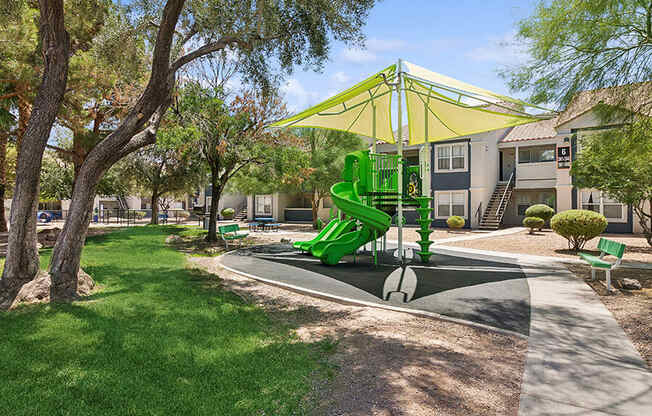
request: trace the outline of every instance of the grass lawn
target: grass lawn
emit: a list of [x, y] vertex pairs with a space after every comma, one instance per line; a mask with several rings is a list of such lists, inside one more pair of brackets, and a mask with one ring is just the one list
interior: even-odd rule
[[[0, 415], [62, 414], [69, 415], [177, 414], [238, 415], [273, 415], [302, 414], [309, 410], [312, 379], [326, 374], [324, 360], [331, 345], [300, 343], [289, 328], [271, 320], [263, 311], [220, 289], [218, 278], [187, 267], [184, 255], [167, 247], [164, 242], [167, 235], [184, 230], [179, 227], [137, 227], [88, 238], [81, 265], [103, 288], [88, 299], [70, 304], [26, 306], [11, 312], [0, 313]], [[46, 266], [51, 251], [43, 250], [41, 263]]]

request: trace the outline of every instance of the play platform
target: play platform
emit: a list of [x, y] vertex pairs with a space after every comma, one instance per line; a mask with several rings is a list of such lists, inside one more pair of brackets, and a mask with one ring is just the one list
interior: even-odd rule
[[272, 244], [233, 251], [221, 256], [221, 264], [228, 269], [263, 281], [335, 300], [403, 310], [430, 315], [434, 314], [528, 335], [530, 320], [529, 290], [524, 273], [518, 265], [505, 263], [434, 254], [427, 264], [423, 264], [416, 253], [409, 253], [403, 267], [391, 252], [376, 260], [378, 264], [374, 265], [373, 253], [366, 253], [343, 256], [336, 267], [322, 264], [320, 260], [287, 244]]

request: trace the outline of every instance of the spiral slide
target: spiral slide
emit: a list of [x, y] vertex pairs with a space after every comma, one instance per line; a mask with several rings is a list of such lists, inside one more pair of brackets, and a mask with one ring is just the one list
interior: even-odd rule
[[334, 203], [343, 213], [357, 220], [362, 224], [357, 230], [345, 233], [336, 238], [317, 242], [311, 248], [311, 253], [325, 264], [330, 265], [336, 265], [342, 257], [353, 252], [365, 244], [385, 234], [391, 225], [391, 216], [375, 208], [362, 204], [357, 191], [358, 182], [338, 182], [331, 187], [331, 196]]

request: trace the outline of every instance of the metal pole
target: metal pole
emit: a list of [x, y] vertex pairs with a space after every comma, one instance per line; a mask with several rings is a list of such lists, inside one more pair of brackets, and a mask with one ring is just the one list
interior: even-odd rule
[[403, 150], [402, 127], [402, 70], [401, 59], [399, 59], [397, 67], [398, 69], [397, 86], [398, 98], [397, 96], [398, 136], [397, 153], [399, 157], [398, 164], [398, 206], [397, 212], [398, 234], [398, 250], [400, 262], [403, 263], [403, 237], [402, 233], [403, 221], [403, 207], [402, 203], [403, 181], [403, 164], [402, 160]]
[[[374, 156], [376, 153], [376, 145], [377, 139], [376, 134], [376, 105], [372, 100], [372, 109], [373, 113], [372, 124], [372, 147], [371, 152]], [[372, 245], [372, 249], [374, 261], [374, 265], [378, 265], [377, 254], [377, 233], [374, 229], [374, 239]], [[371, 170], [372, 172], [372, 186], [368, 187], [368, 191], [375, 192], [376, 190], [376, 166], [372, 166]], [[373, 206], [373, 195], [368, 195], [368, 201], [370, 206]], [[376, 159], [375, 156], [371, 158], [372, 165], [376, 163]]]

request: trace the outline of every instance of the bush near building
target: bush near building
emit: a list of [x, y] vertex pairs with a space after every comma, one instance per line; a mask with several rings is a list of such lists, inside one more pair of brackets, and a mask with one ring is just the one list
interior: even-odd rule
[[541, 230], [546, 222], [543, 219], [538, 217], [532, 216], [533, 217], [528, 217], [524, 218], [523, 222], [523, 226], [529, 228], [529, 233], [532, 234], [536, 230]]
[[603, 215], [593, 211], [587, 210], [567, 210], [553, 216], [550, 221], [551, 227], [555, 232], [568, 240], [569, 248], [576, 251], [582, 249], [585, 243], [601, 234], [606, 228], [608, 224], [607, 220]]
[[[544, 204], [536, 204], [527, 208], [525, 212], [526, 217], [534, 217], [542, 219], [544, 223], [550, 220], [555, 214], [554, 209]], [[542, 224], [541, 228], [544, 226]]]
[[232, 208], [225, 208], [221, 210], [221, 214], [224, 219], [231, 219], [233, 218], [235, 214], [235, 210]]
[[459, 229], [465, 226], [465, 219], [459, 216], [451, 216], [446, 221], [449, 228], [454, 229]]

